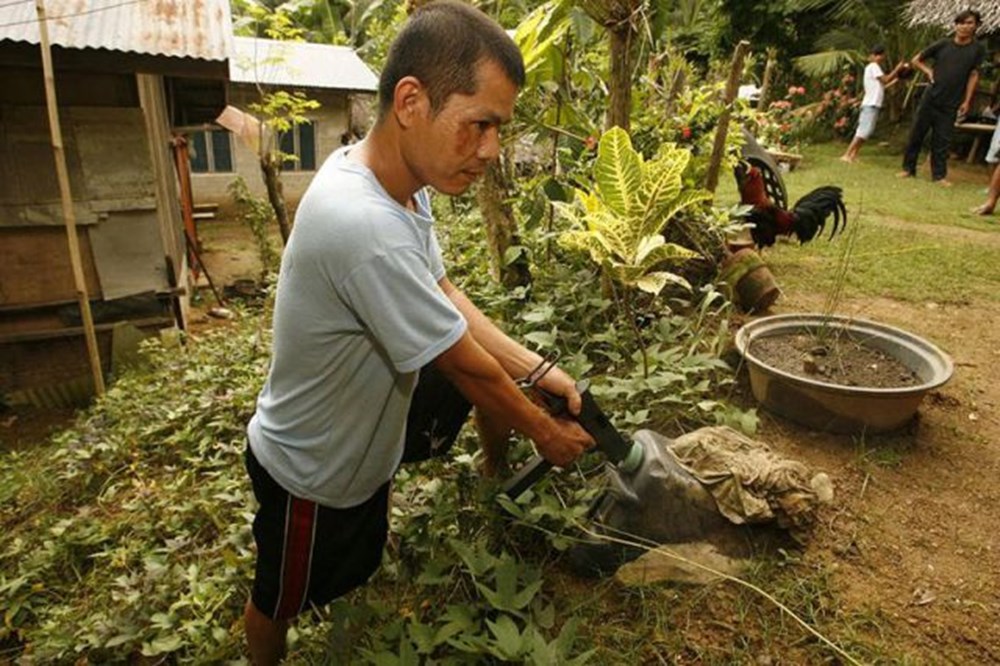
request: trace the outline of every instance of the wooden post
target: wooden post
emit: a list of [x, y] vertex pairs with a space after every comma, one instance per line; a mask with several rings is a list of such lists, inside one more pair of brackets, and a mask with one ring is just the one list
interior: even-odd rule
[[724, 156], [729, 124], [732, 113], [732, 104], [736, 97], [744, 60], [750, 43], [744, 40], [737, 44], [733, 58], [725, 92], [724, 101], [725, 107], [719, 118], [713, 149], [706, 178], [705, 188], [714, 194], [718, 183], [719, 174]]
[[762, 78], [762, 82], [760, 90], [757, 109], [766, 112], [771, 92], [777, 55], [776, 49], [772, 47], [767, 49], [767, 58]]
[[44, 4], [44, 0], [36, 0], [36, 4], [48, 115], [58, 181], [71, 262], [79, 305], [96, 394], [100, 396], [104, 394], [105, 388], [95, 329], [85, 282], [77, 232], [75, 215], [67, 168], [57, 103], [51, 54]]

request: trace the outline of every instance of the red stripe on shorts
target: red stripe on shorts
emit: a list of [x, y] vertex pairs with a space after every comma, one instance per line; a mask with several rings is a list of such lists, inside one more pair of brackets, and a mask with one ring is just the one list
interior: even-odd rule
[[282, 568], [282, 580], [275, 618], [280, 619], [289, 618], [299, 613], [304, 605], [307, 596], [315, 522], [317, 506], [314, 502], [289, 496], [289, 505], [286, 516], [286, 529]]

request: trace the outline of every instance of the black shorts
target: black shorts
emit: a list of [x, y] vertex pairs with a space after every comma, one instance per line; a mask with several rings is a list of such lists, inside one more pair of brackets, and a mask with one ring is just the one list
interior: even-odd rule
[[[257, 609], [273, 619], [289, 619], [311, 606], [321, 606], [365, 583], [379, 566], [388, 530], [389, 481], [380, 487], [368, 500], [357, 506], [337, 509], [291, 495], [270, 476], [247, 446], [246, 465], [259, 506], [253, 522], [253, 534], [258, 549], [252, 600]], [[409, 412], [403, 462], [413, 462], [444, 454], [450, 450], [472, 407], [439, 372], [429, 366], [422, 370]]]

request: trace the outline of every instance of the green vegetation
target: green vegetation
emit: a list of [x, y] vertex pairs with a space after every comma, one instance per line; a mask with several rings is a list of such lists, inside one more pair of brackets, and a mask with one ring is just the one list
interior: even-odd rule
[[[483, 215], [471, 197], [435, 200], [450, 277], [513, 335], [544, 352], [559, 350], [569, 373], [593, 379], [593, 390], [621, 430], [651, 427], [671, 436], [705, 424], [727, 424], [753, 433], [757, 414], [729, 403], [734, 371], [719, 359], [730, 340], [730, 305], [713, 284], [727, 208], [739, 200], [732, 179], [724, 178], [711, 208], [700, 189], [719, 117], [723, 75], [736, 29], [753, 31], [758, 54], [772, 46], [780, 63], [774, 86], [792, 81], [791, 58], [813, 52], [815, 38], [854, 3], [814, 0], [767, 4], [717, 0], [621, 4], [632, 9], [621, 20], [599, 26], [587, 16], [613, 14], [614, 2], [587, 2], [588, 10], [557, 1], [487, 3], [510, 27], [527, 15], [519, 36], [528, 56], [529, 80], [509, 136], [532, 154], [516, 161], [511, 203], [521, 235], [500, 256], [531, 261], [531, 285], [508, 290], [489, 277]], [[242, 657], [241, 613], [252, 576], [252, 497], [243, 467], [244, 430], [268, 366], [267, 310], [241, 312], [222, 329], [186, 341], [183, 349], [148, 343], [144, 365], [131, 370], [74, 426], [30, 450], [4, 454], [0, 486], [0, 608], [0, 660], [26, 658], [34, 663], [163, 661], [217, 663]], [[481, 480], [475, 440], [467, 433], [450, 459], [400, 470], [394, 488], [390, 546], [373, 584], [295, 624], [290, 663], [458, 664], [823, 663], [843, 659], [757, 593], [736, 585], [624, 588], [612, 582], [581, 582], [565, 573], [562, 557], [601, 486], [601, 459], [595, 453], [564, 474], [553, 474], [515, 505], [495, 502], [496, 488]], [[814, 145], [787, 181], [792, 199], [821, 184], [842, 185], [853, 225], [861, 225], [848, 272], [840, 272], [841, 247], [822, 238], [802, 247], [782, 243], [765, 254], [785, 289], [824, 294], [843, 287], [843, 296], [950, 302], [999, 297], [994, 244], [971, 243], [963, 233], [997, 228], [965, 211], [979, 200], [984, 178], [943, 191], [924, 180], [896, 181], [897, 155], [872, 145], [852, 167], [836, 161], [840, 145]], [[748, 579], [860, 662], [903, 662], [879, 612], [849, 612], [835, 595], [828, 567], [782, 551], [760, 555]], [[403, 3], [233, 0], [238, 30], [254, 35], [274, 13], [297, 35], [355, 46], [375, 69], [404, 10]], [[631, 114], [632, 133], [599, 130], [612, 95], [605, 84], [616, 61], [642, 63], [615, 73], [634, 77], [618, 111]], [[275, 259], [266, 229], [267, 209], [243, 195], [243, 206], [266, 271]], [[893, 456], [860, 449], [864, 465], [893, 465]], [[293, 98], [271, 109], [293, 122], [302, 109]], [[757, 113], [737, 102], [734, 126]], [[735, 128], [724, 159], [730, 167], [738, 147]], [[860, 8], [847, 25], [865, 24], [872, 8]], [[751, 57], [746, 79], [758, 78], [763, 63]], [[601, 281], [604, 274], [629, 294], [625, 300]], [[585, 193], [583, 212], [569, 206], [576, 192]], [[522, 460], [531, 452], [523, 442], [512, 454]], [[629, 23], [625, 41], [610, 34]], [[628, 59], [608, 57], [624, 47]]]

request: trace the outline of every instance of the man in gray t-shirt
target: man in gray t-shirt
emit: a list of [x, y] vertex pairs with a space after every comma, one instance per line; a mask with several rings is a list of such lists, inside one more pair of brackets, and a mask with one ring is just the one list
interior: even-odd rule
[[[248, 430], [247, 465], [260, 506], [253, 523], [258, 559], [254, 587], [244, 615], [248, 642], [254, 663], [276, 663], [283, 653], [289, 619], [310, 605], [321, 605], [363, 583], [378, 565], [387, 530], [386, 513], [389, 482], [401, 460], [412, 456], [413, 440], [424, 439], [431, 450], [442, 439], [452, 438], [473, 404], [489, 462], [495, 466], [501, 453], [495, 444], [513, 429], [532, 439], [543, 456], [556, 465], [567, 465], [594, 442], [574, 420], [554, 418], [524, 397], [512, 378], [525, 377], [542, 359], [501, 332], [447, 277], [435, 233], [427, 186], [452, 196], [464, 192], [499, 154], [499, 127], [510, 119], [525, 72], [519, 51], [508, 35], [489, 18], [467, 4], [445, 0], [415, 10], [390, 49], [379, 87], [379, 118], [363, 142], [337, 151], [322, 165], [299, 205], [292, 234], [283, 256], [274, 315], [274, 347], [271, 367]], [[567, 399], [571, 413], [579, 413], [580, 398], [572, 378], [555, 367], [539, 381], [541, 388]]]

